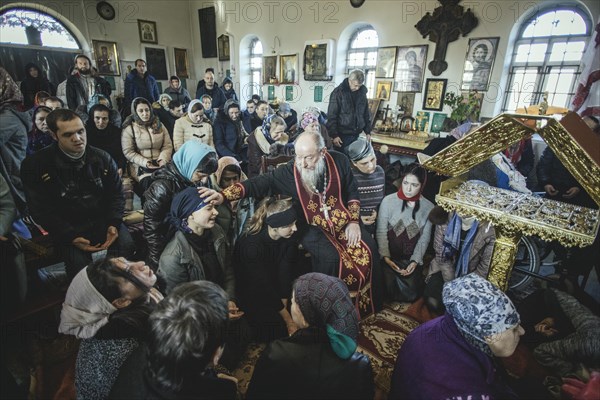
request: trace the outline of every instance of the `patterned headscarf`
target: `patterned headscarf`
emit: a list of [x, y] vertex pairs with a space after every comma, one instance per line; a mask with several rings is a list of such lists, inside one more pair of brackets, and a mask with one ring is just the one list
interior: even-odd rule
[[262, 132], [265, 137], [270, 144], [274, 143], [274, 141], [272, 137], [271, 136], [270, 132], [272, 120], [277, 117], [282, 118], [274, 114], [270, 114], [265, 117], [262, 124]]
[[0, 67], [0, 106], [4, 105], [8, 103], [19, 103], [23, 101], [23, 96], [18, 86], [8, 72], [4, 68]]
[[308, 273], [297, 279], [294, 285], [294, 299], [308, 324], [326, 329], [333, 350], [341, 359], [348, 359], [356, 351], [358, 336], [358, 323], [359, 319], [357, 311], [351, 300], [346, 283], [338, 278], [318, 273]]
[[319, 123], [317, 115], [316, 117], [312, 112], [305, 112], [302, 116], [302, 118], [300, 122], [300, 125], [302, 129], [306, 129], [306, 127], [315, 122]]
[[511, 329], [520, 323], [520, 316], [508, 296], [497, 287], [490, 282], [476, 274], [472, 273], [453, 280], [445, 284], [443, 288], [443, 302], [449, 315], [451, 315], [454, 321], [466, 340], [477, 348], [492, 356], [492, 352], [485, 340], [486, 337]]

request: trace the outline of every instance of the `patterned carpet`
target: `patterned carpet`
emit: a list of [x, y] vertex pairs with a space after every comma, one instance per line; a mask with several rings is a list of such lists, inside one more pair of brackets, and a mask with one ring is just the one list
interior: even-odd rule
[[[392, 374], [397, 353], [408, 334], [419, 325], [417, 321], [404, 313], [409, 309], [410, 304], [391, 303], [384, 306], [383, 310], [361, 322], [360, 327], [359, 346], [358, 351], [369, 356], [373, 366], [375, 385], [385, 393], [389, 392], [391, 375]], [[254, 344], [250, 345], [243, 360], [233, 374], [238, 380], [238, 388], [242, 395], [245, 394], [253, 372], [254, 366], [265, 346], [264, 344]]]

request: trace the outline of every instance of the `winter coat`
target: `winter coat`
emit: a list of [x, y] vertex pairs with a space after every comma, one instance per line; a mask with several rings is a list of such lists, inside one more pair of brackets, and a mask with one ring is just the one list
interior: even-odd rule
[[[167, 285], [166, 290], [167, 296], [177, 285], [187, 282], [206, 279], [205, 267], [200, 257], [186, 238], [183, 232], [177, 231], [175, 235], [165, 248], [160, 258], [158, 273], [165, 278]], [[231, 263], [230, 248], [225, 234], [223, 230], [219, 225], [215, 225], [210, 231], [212, 235], [212, 239], [217, 258], [224, 277], [223, 288], [227, 293], [231, 300], [235, 299], [235, 277], [233, 267]]]
[[[155, 78], [147, 72], [145, 73], [143, 78], [140, 78], [137, 70], [132, 70], [127, 76], [125, 81], [124, 96], [124, 104], [127, 108], [136, 97], [145, 97], [151, 104], [154, 102], [159, 100], [160, 94]], [[140, 80], [142, 80], [146, 90], [146, 96], [143, 96], [138, 85], [141, 83]]]
[[[221, 88], [225, 96], [226, 100], [232, 99], [236, 101], [236, 102], [240, 102], [239, 101], [238, 97], [234, 89], [233, 82], [230, 77], [226, 77], [223, 81]], [[228, 82], [232, 84], [232, 85], [231, 89], [227, 90], [225, 88], [225, 84], [228, 83]]]
[[153, 181], [151, 185], [144, 194], [144, 238], [148, 246], [148, 260], [149, 264], [155, 271], [158, 266], [160, 257], [163, 250], [170, 238], [175, 233], [167, 219], [167, 215], [170, 209], [172, 200], [177, 193], [186, 188], [194, 186], [194, 184], [180, 173], [174, 163], [170, 162], [165, 167], [160, 169], [153, 174]]
[[27, 132], [32, 128], [32, 122], [28, 112], [20, 112], [9, 106], [2, 106], [0, 109], [0, 173], [6, 181], [18, 210], [23, 214], [27, 208], [23, 184], [20, 172], [22, 162], [26, 156], [27, 138]]
[[129, 168], [130, 176], [138, 182], [142, 179], [152, 174], [153, 170], [145, 170], [148, 161], [154, 160], [159, 161], [161, 160], [166, 163], [171, 160], [173, 149], [172, 143], [167, 130], [161, 123], [159, 132], [155, 132], [153, 128], [140, 125], [133, 121], [123, 129], [121, 138], [123, 153], [130, 163]]
[[68, 109], [75, 110], [81, 105], [87, 106], [90, 97], [94, 94], [101, 94], [109, 99], [112, 91], [110, 84], [103, 78], [99, 76], [94, 77], [95, 82], [94, 93], [91, 93], [87, 98], [85, 90], [79, 78], [80, 74], [77, 72], [67, 77], [66, 86], [66, 96]]
[[188, 90], [180, 86], [178, 89], [175, 89], [170, 86], [165, 89], [163, 93], [167, 94], [171, 96], [172, 100], [178, 100], [183, 106], [184, 111], [187, 107], [187, 106], [192, 100]]
[[222, 89], [215, 84], [212, 89], [207, 89], [206, 86], [199, 87], [196, 93], [196, 99], [200, 99], [204, 95], [206, 94], [212, 97], [212, 109], [216, 108], [221, 109], [225, 103], [227, 99]]
[[188, 113], [185, 113], [181, 118], [177, 119], [174, 126], [173, 135], [174, 150], [177, 151], [183, 144], [189, 140], [197, 140], [214, 148], [215, 145], [213, 139], [213, 130], [212, 126], [208, 120], [203, 118], [203, 120], [199, 123], [195, 123], [190, 120]]
[[214, 139], [215, 147], [219, 157], [230, 156], [235, 158], [240, 162], [242, 159], [242, 149], [244, 140], [245, 132], [242, 128], [241, 121], [232, 121], [229, 117], [226, 110], [220, 110], [214, 124]]
[[[33, 63], [29, 63], [25, 65], [25, 79], [21, 82], [20, 87], [23, 97], [23, 102], [26, 109], [32, 108], [34, 105], [35, 96], [39, 91], [44, 91], [53, 96], [56, 95], [56, 87], [44, 76], [41, 68], [37, 65]], [[33, 78], [30, 74], [28, 69], [35, 68], [38, 70], [38, 78]]]
[[[346, 78], [339, 86], [334, 89], [331, 95], [328, 110], [327, 128], [330, 138], [341, 137], [343, 142], [345, 136], [355, 136], [364, 131], [367, 135], [371, 133], [371, 121], [366, 94], [368, 89], [363, 85], [354, 96], [349, 87], [348, 78]], [[344, 142], [344, 146], [351, 144]], [[354, 105], [354, 97], [357, 101]]]

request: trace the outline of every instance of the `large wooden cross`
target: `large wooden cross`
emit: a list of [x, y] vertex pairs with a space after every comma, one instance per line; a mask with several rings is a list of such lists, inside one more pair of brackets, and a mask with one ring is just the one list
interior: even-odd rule
[[457, 4], [462, 0], [439, 0], [442, 6], [435, 9], [432, 16], [428, 11], [423, 17], [415, 26], [425, 39], [429, 35], [429, 40], [436, 43], [434, 58], [427, 66], [434, 76], [438, 76], [447, 69], [448, 65], [445, 59], [448, 44], [453, 41], [457, 40], [461, 33], [464, 37], [473, 30], [478, 24], [478, 20], [470, 9], [465, 12], [463, 7]]

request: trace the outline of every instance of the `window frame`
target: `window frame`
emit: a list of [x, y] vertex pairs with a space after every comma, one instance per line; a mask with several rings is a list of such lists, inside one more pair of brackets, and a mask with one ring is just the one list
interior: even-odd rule
[[[510, 63], [507, 69], [508, 75], [501, 108], [501, 112], [513, 112], [512, 106], [516, 104], [517, 108], [539, 104], [543, 99], [544, 92], [549, 91], [548, 102], [553, 105], [562, 105], [554, 102], [554, 98], [558, 96], [562, 97], [566, 95], [565, 108], [569, 105], [576, 90], [581, 72], [581, 61], [550, 61], [553, 50], [553, 46], [557, 43], [563, 43], [584, 42], [583, 55], [589, 44], [594, 24], [587, 12], [577, 5], [567, 5], [558, 7], [553, 4], [539, 9], [520, 24], [517, 36], [514, 40]], [[538, 18], [546, 14], [559, 11], [571, 11], [578, 14], [584, 21], [586, 25], [585, 34], [554, 35], [523, 37], [525, 30]], [[518, 54], [519, 47], [523, 45], [540, 44], [546, 44], [543, 61], [529, 61], [529, 55], [526, 61], [516, 61]], [[553, 92], [545, 89], [547, 85], [554, 76], [564, 74], [570, 74], [569, 69], [575, 69], [571, 84], [566, 93], [562, 92]], [[534, 86], [529, 90], [525, 90], [524, 87], [513, 89], [516, 84], [515, 78], [520, 72], [530, 69], [537, 69]], [[523, 96], [528, 96], [529, 100], [522, 100]]]
[[[263, 63], [264, 47], [262, 43], [258, 37], [254, 37], [250, 42], [249, 49], [249, 84], [252, 89], [251, 91], [251, 95], [257, 94], [262, 97], [262, 89]], [[256, 43], [260, 43], [263, 48], [263, 52], [259, 53], [255, 53]], [[260, 59], [260, 67], [254, 67], [252, 59], [259, 57]], [[258, 72], [258, 81], [254, 81], [254, 74]]]
[[[364, 86], [367, 87], [368, 93], [375, 93], [375, 88], [376, 84], [375, 80], [376, 68], [376, 59], [379, 46], [379, 35], [376, 29], [371, 25], [363, 25], [355, 30], [355, 32], [351, 35], [348, 46], [348, 49], [346, 53], [346, 76], [354, 69], [361, 69], [365, 75], [365, 79]], [[377, 45], [373, 47], [352, 47], [353, 43], [360, 34], [366, 31], [370, 31], [374, 31], [377, 36]], [[349, 66], [352, 53], [360, 53], [364, 51], [364, 55], [361, 66]], [[371, 66], [368, 66], [369, 53], [375, 53], [375, 64]]]

